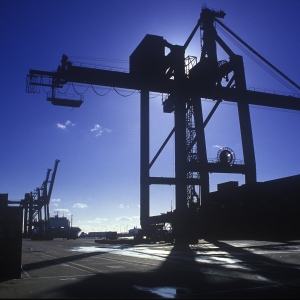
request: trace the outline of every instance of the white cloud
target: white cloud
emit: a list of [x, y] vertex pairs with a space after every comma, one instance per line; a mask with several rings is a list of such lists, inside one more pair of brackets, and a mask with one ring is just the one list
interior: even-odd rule
[[106, 218], [95, 218], [94, 220], [90, 220], [78, 221], [80, 223], [99, 223], [108, 221], [108, 219]]
[[55, 202], [60, 202], [62, 200], [60, 199], [53, 199], [50, 201]]
[[128, 217], [123, 216], [115, 219], [117, 220], [115, 221], [130, 221], [132, 220]]
[[105, 132], [110, 133], [111, 131], [111, 129], [105, 128], [98, 124], [96, 124], [95, 123], [94, 128], [90, 129], [92, 130], [90, 131], [95, 133], [95, 137], [101, 136], [103, 132]]
[[132, 221], [134, 219], [138, 219], [141, 217], [137, 216], [129, 217], [121, 216], [123, 217], [116, 218], [116, 221]]
[[106, 221], [109, 219], [105, 218], [97, 218], [93, 221], [95, 222], [99, 222]]
[[85, 204], [79, 203], [77, 203], [72, 207], [77, 208], [84, 208], [89, 207]]
[[58, 123], [56, 124], [57, 128], [64, 129], [66, 129], [67, 126], [71, 126], [74, 127], [75, 125], [75, 123], [73, 123], [69, 120], [68, 119], [65, 123], [65, 124]]
[[90, 130], [93, 131], [97, 131], [101, 128], [102, 128], [99, 124], [95, 124], [93, 129]]
[[73, 123], [69, 120], [67, 120], [65, 124], [68, 126], [70, 126], [74, 127], [75, 125], [75, 123]]
[[120, 204], [119, 207], [120, 208], [124, 208], [124, 204]]
[[93, 220], [87, 221], [90, 223], [99, 223], [104, 222], [108, 220], [107, 218], [96, 218]]
[[59, 205], [55, 203], [51, 205], [58, 207], [57, 206]]
[[66, 127], [65, 125], [58, 123], [56, 124], [58, 128], [63, 129], [67, 128]]

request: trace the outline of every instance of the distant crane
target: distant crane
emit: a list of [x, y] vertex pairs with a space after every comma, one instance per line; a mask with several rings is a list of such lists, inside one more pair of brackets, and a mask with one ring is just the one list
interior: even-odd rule
[[[24, 237], [31, 237], [33, 232], [32, 233], [33, 227], [38, 230], [41, 235], [45, 236], [48, 230], [49, 216], [50, 218], [49, 207], [50, 201], [57, 170], [58, 164], [61, 161], [56, 158], [54, 168], [52, 173], [51, 180], [49, 180], [52, 169], [47, 169], [46, 178], [40, 187], [36, 188], [34, 192], [26, 193], [25, 198], [21, 200], [20, 204], [24, 209]], [[49, 188], [47, 187], [49, 183]]]
[[[50, 86], [53, 92], [46, 98], [54, 105], [76, 107], [80, 107], [83, 102], [83, 97], [77, 99], [66, 95], [62, 96], [56, 92], [68, 82], [115, 87], [129, 89], [140, 90], [140, 120], [141, 124], [140, 149], [140, 218], [142, 229], [161, 228], [167, 223], [171, 223], [177, 240], [181, 240], [191, 229], [191, 221], [200, 209], [205, 211], [209, 192], [209, 173], [232, 173], [245, 175], [245, 184], [251, 184], [257, 182], [256, 171], [256, 165], [249, 108], [250, 104], [295, 110], [300, 110], [300, 98], [292, 95], [286, 96], [269, 93], [247, 90], [242, 56], [235, 54], [216, 32], [215, 24], [216, 22], [246, 46], [251, 51], [286, 79], [299, 91], [299, 86], [282, 73], [239, 38], [220, 21], [226, 15], [224, 11], [211, 9], [203, 5], [199, 20], [184, 45], [172, 45], [160, 36], [147, 34], [130, 56], [130, 72], [126, 73], [84, 67], [73, 64], [66, 55], [62, 56], [61, 63], [55, 72], [35, 70], [30, 70], [27, 76], [27, 83], [26, 92], [35, 93], [38, 86]], [[223, 149], [218, 155], [218, 160], [210, 163], [207, 158], [205, 132], [205, 127], [208, 123], [222, 101], [233, 102], [237, 104], [244, 162], [240, 164], [235, 164], [234, 153], [230, 148]], [[165, 113], [174, 113], [174, 127], [152, 160], [150, 162], [149, 105], [149, 91], [168, 94], [162, 106]], [[155, 216], [150, 216], [150, 185], [175, 185], [175, 208], [172, 212]], [[170, 139], [175, 134], [175, 177], [156, 177], [150, 176], [150, 169]], [[202, 46], [199, 63], [196, 57], [185, 56], [185, 52], [198, 29], [200, 29]], [[201, 99], [211, 99], [215, 104], [207, 118], [203, 120]], [[217, 57], [217, 44], [225, 51], [230, 59], [219, 61]], [[165, 48], [169, 48], [169, 53], [165, 56]]]

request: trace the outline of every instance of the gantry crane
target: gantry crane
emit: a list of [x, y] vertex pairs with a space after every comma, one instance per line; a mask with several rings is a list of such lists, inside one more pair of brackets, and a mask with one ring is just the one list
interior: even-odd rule
[[30, 193], [26, 193], [24, 199], [20, 201], [20, 205], [24, 207], [24, 237], [33, 237], [33, 227], [37, 230], [39, 234], [35, 236], [39, 236], [43, 238], [47, 236], [49, 220], [50, 215], [49, 210], [49, 206], [53, 188], [54, 183], [56, 175], [58, 164], [61, 161], [56, 158], [54, 168], [52, 174], [51, 179], [49, 180], [52, 169], [47, 169], [46, 178], [40, 187], [35, 189], [35, 191]]
[[[256, 183], [256, 166], [251, 124], [249, 105], [256, 105], [296, 110], [300, 110], [300, 98], [295, 96], [285, 96], [277, 94], [253, 91], [247, 89], [242, 56], [235, 54], [216, 32], [215, 24], [216, 22], [246, 46], [251, 51], [287, 80], [299, 91], [299, 86], [268, 62], [237, 36], [220, 21], [226, 15], [224, 11], [211, 9], [203, 5], [199, 20], [184, 45], [172, 45], [160, 36], [147, 34], [130, 56], [130, 71], [126, 73], [78, 66], [71, 62], [66, 55], [62, 56], [61, 63], [55, 72], [36, 70], [30, 70], [27, 76], [27, 86], [26, 91], [33, 93], [37, 91], [38, 86], [48, 86], [53, 90], [47, 98], [53, 105], [79, 107], [83, 102], [82, 98], [75, 99], [66, 96], [62, 97], [57, 91], [68, 82], [140, 90], [140, 124], [141, 128], [140, 145], [140, 220], [142, 229], [146, 229], [160, 224], [171, 223], [176, 237], [179, 241], [189, 231], [196, 211], [205, 210], [209, 193], [209, 173], [232, 173], [245, 175], [245, 184]], [[234, 164], [234, 152], [229, 148], [222, 149], [218, 156], [218, 160], [210, 163], [207, 158], [205, 135], [205, 127], [222, 101], [233, 102], [237, 104], [243, 154], [243, 164]], [[168, 113], [174, 113], [174, 127], [156, 154], [150, 162], [149, 146], [150, 142], [149, 125], [149, 92], [163, 93], [168, 95], [163, 104], [163, 112]], [[150, 216], [150, 185], [175, 185], [176, 208], [173, 212], [156, 216]], [[175, 177], [156, 177], [150, 176], [150, 169], [173, 134], [175, 138]], [[202, 47], [199, 63], [196, 57], [186, 56], [185, 51], [196, 33], [200, 28]], [[211, 99], [215, 104], [207, 118], [203, 120], [201, 99]], [[228, 56], [228, 60], [217, 60], [217, 46], [221, 47]], [[165, 56], [165, 48], [169, 48], [169, 53]]]

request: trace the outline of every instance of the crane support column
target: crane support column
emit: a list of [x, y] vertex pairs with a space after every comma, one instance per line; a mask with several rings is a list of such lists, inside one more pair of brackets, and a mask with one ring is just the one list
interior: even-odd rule
[[195, 124], [197, 135], [196, 134], [197, 141], [197, 145], [198, 157], [200, 165], [201, 192], [201, 205], [205, 205], [209, 192], [209, 175], [207, 161], [207, 155], [206, 146], [205, 133], [204, 129], [205, 125], [203, 121], [202, 104], [201, 99], [193, 99], [194, 116], [195, 120]]
[[33, 219], [32, 221], [33, 211], [33, 198], [32, 193], [26, 193], [25, 196], [25, 200], [28, 201], [29, 205], [29, 209], [28, 226], [28, 237], [31, 238], [32, 236], [32, 227]]
[[175, 115], [175, 161], [175, 168], [176, 188], [175, 192], [176, 200], [176, 210], [178, 214], [179, 214], [187, 208], [186, 186], [187, 186], [186, 179], [187, 181], [187, 163], [186, 159], [187, 155], [186, 150], [186, 103], [185, 99], [178, 92], [175, 96], [175, 107], [176, 107], [174, 115]]
[[[244, 159], [246, 169], [245, 172], [245, 183], [251, 183], [256, 182], [256, 167], [253, 138], [250, 115], [249, 104], [242, 101], [237, 102], [240, 124], [240, 128]], [[239, 89], [246, 90], [246, 83], [244, 69], [243, 60], [242, 56], [235, 55], [230, 59], [234, 60], [235, 69], [234, 74], [235, 72], [235, 80], [236, 88]]]
[[149, 115], [149, 91], [145, 90], [141, 90], [140, 107], [140, 124], [141, 122], [140, 131], [140, 223], [142, 228], [146, 227], [149, 223], [150, 209], [150, 191], [149, 180], [150, 170], [149, 166], [150, 154], [149, 145], [150, 138]]
[[24, 200], [22, 200], [24, 210], [23, 219], [23, 237], [27, 238], [28, 236], [28, 200], [25, 194]]

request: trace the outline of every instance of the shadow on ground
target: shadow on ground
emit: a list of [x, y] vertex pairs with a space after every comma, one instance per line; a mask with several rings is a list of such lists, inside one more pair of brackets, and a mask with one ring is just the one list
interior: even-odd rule
[[[59, 287], [56, 292], [63, 298], [82, 299], [113, 299], [117, 298], [126, 299], [182, 298], [223, 298], [241, 298], [245, 299], [262, 298], [266, 299], [270, 298], [277, 299], [298, 298], [300, 293], [300, 270], [292, 264], [279, 262], [272, 258], [256, 254], [252, 250], [280, 250], [284, 251], [290, 247], [300, 245], [296, 242], [278, 242], [266, 246], [236, 247], [225, 241], [208, 240], [207, 244], [211, 248], [200, 247], [196, 245], [174, 245], [169, 255], [158, 268], [149, 270], [145, 267], [144, 271], [130, 272], [99, 273]], [[70, 262], [85, 257], [103, 254], [103, 252], [95, 252], [63, 258]], [[43, 267], [43, 263], [26, 265], [26, 269]], [[214, 255], [210, 254], [210, 249], [214, 249]]]

